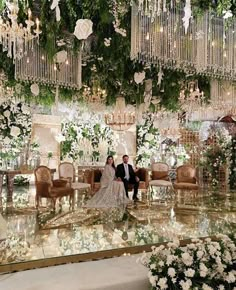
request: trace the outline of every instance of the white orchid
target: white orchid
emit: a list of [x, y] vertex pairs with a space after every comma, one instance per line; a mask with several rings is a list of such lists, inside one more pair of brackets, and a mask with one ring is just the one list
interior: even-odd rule
[[54, 10], [55, 8], [56, 12], [56, 20], [58, 23], [61, 19], [61, 15], [59, 5], [60, 0], [53, 0], [53, 1], [50, 8], [52, 9], [50, 10]]
[[223, 14], [223, 18], [226, 19], [233, 17], [233, 14], [231, 10], [227, 10], [226, 12], [224, 9]]

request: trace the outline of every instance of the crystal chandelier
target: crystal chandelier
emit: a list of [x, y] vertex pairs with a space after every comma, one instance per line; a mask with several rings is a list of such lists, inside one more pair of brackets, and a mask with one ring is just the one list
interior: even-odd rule
[[[81, 60], [81, 53], [75, 54], [71, 51], [67, 51], [63, 50], [59, 52], [54, 56], [54, 61], [52, 61], [45, 51], [37, 44], [37, 40], [35, 39], [31, 42], [32, 48], [19, 59], [16, 59], [15, 64], [15, 77], [17, 80], [35, 82], [44, 84], [52, 86], [56, 86], [74, 89], [77, 90], [81, 88], [81, 77], [82, 73]], [[63, 57], [61, 59], [57, 58], [58, 53]]]
[[167, 138], [175, 141], [177, 141], [180, 137], [180, 122], [179, 118], [178, 113], [175, 113], [164, 110], [159, 110], [161, 111], [156, 112], [154, 116], [154, 121], [153, 123], [154, 127], [158, 129], [160, 134], [164, 140], [165, 139]]
[[188, 83], [187, 88], [181, 90], [179, 97], [179, 102], [182, 110], [190, 114], [194, 111], [198, 110], [202, 105], [205, 99], [204, 96], [204, 92], [202, 92], [199, 90], [198, 83], [197, 81], [192, 81]]
[[[31, 19], [32, 14], [30, 9], [28, 9], [28, 19], [25, 21], [26, 27], [24, 27], [23, 23], [18, 23], [18, 14], [19, 10], [18, 1], [12, 2], [6, 2], [6, 8], [2, 14], [3, 15], [7, 15], [7, 20], [0, 16], [0, 44], [2, 44], [2, 49], [7, 52], [7, 56], [14, 59], [18, 58], [22, 58], [26, 51], [30, 50], [32, 45], [32, 41], [35, 37], [38, 39], [41, 32], [39, 26], [39, 21], [37, 18], [35, 22]], [[35, 29], [32, 28], [35, 27]]]
[[105, 114], [105, 123], [109, 126], [114, 130], [117, 131], [125, 131], [129, 129], [134, 123], [135, 125], [135, 113], [133, 112], [128, 112], [127, 109], [125, 102], [125, 98], [123, 97], [117, 97], [116, 102], [115, 108], [113, 112]]
[[95, 105], [95, 106], [104, 104], [106, 100], [106, 96], [107, 96], [106, 90], [101, 89], [99, 85], [96, 82], [92, 82], [92, 87], [84, 86], [83, 95], [84, 100], [90, 105]]
[[[185, 21], [188, 26], [187, 31], [182, 24], [184, 11], [180, 0], [178, 6], [174, 0], [173, 5], [169, 8], [168, 13], [164, 13], [162, 9], [153, 19], [150, 15], [154, 12], [144, 12], [150, 10], [148, 4], [155, 10], [153, 2], [158, 2], [153, 0], [141, 0], [133, 3], [132, 8], [131, 43], [131, 58], [147, 65], [153, 64], [159, 66], [169, 69], [180, 70], [190, 74], [195, 73], [212, 77], [213, 78], [221, 78], [231, 80], [236, 80], [236, 61], [235, 57], [236, 39], [235, 35], [236, 29], [236, 19], [232, 20], [231, 24], [226, 29], [225, 24], [225, 18], [215, 16], [211, 11], [207, 11], [196, 17], [186, 18]], [[143, 3], [140, 7], [140, 2]]]

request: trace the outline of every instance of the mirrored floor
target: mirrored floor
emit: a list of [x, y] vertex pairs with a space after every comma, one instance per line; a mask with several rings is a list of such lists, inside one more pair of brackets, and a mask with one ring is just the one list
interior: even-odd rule
[[0, 240], [6, 236], [7, 240], [0, 243], [0, 265], [66, 256], [124, 248], [169, 241], [178, 238], [182, 240], [190, 238], [209, 236], [219, 233], [233, 233], [236, 229], [236, 193], [218, 193], [202, 192], [195, 196], [190, 193], [168, 196], [156, 192], [152, 202], [146, 200], [144, 194], [140, 202], [130, 205], [126, 210], [116, 209], [99, 210], [82, 208], [87, 198], [86, 194], [81, 193], [77, 194], [75, 209], [70, 211], [68, 199], [63, 200], [61, 205], [57, 207], [56, 212], [52, 212], [49, 204], [44, 199], [38, 211], [34, 207], [35, 187], [19, 187], [14, 189], [13, 204], [7, 204], [5, 190], [3, 190], [1, 208], [2, 216], [4, 220], [0, 221]]

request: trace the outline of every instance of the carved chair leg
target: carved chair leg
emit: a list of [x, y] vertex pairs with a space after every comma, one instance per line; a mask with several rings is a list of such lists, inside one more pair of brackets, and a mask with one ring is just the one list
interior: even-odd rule
[[56, 207], [56, 198], [54, 196], [52, 199], [53, 210], [55, 211]]
[[39, 195], [36, 194], [35, 199], [35, 205], [38, 210], [39, 204], [39, 199], [40, 199]]
[[74, 208], [75, 202], [75, 191], [70, 195], [69, 200], [70, 207], [73, 211]]

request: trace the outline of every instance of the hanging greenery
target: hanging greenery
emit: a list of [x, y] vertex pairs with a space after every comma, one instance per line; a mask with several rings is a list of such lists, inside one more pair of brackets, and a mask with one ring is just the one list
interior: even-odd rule
[[[42, 31], [40, 38], [40, 45], [46, 50], [48, 55], [52, 58], [58, 50], [62, 50], [69, 47], [76, 52], [83, 48], [83, 74], [82, 79], [85, 86], [92, 87], [95, 80], [98, 85], [107, 92], [106, 104], [111, 104], [115, 102], [116, 97], [120, 94], [124, 95], [127, 103], [134, 104], [143, 103], [144, 87], [143, 83], [137, 84], [134, 80], [134, 73], [145, 71], [147, 80], [150, 76], [153, 80], [153, 95], [158, 96], [161, 100], [161, 106], [173, 111], [178, 110], [178, 98], [181, 87], [186, 79], [186, 75], [180, 72], [174, 71], [163, 70], [164, 75], [160, 86], [157, 81], [158, 67], [144, 67], [141, 63], [135, 62], [130, 59], [131, 31], [131, 9], [129, 0], [94, 0], [91, 6], [91, 0], [76, 1], [72, 0], [60, 0], [59, 5], [61, 16], [61, 20], [57, 22], [55, 9], [51, 10], [52, 1], [44, 0], [39, 1], [40, 11], [40, 27]], [[22, 94], [28, 102], [42, 103], [49, 106], [53, 104], [54, 100], [53, 89], [42, 86], [40, 86], [40, 95], [36, 98], [30, 93], [28, 83]], [[76, 23], [78, 19], [90, 19], [93, 23], [93, 33], [87, 40], [83, 41], [77, 39], [73, 34]], [[0, 49], [0, 69], [4, 70], [13, 87], [16, 83], [14, 81], [14, 66], [11, 59]], [[199, 85], [200, 89], [204, 90], [205, 95], [209, 96], [209, 80], [195, 75], [191, 77], [199, 80]], [[75, 92], [67, 90], [60, 90], [60, 96], [61, 100], [71, 100]], [[206, 9], [212, 6], [212, 1], [198, 1], [193, 0], [192, 4], [196, 4], [201, 9]], [[228, 7], [228, 0], [217, 1], [217, 9]], [[20, 10], [20, 21], [24, 21], [27, 16], [22, 6]], [[30, 5], [34, 12], [34, 0]], [[231, 7], [233, 10], [234, 6], [231, 1]]]

